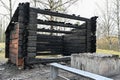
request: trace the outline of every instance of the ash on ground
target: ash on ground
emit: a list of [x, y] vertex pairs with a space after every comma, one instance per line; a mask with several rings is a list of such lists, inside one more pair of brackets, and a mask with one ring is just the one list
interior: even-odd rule
[[[19, 70], [16, 66], [12, 64], [7, 64], [5, 61], [4, 63], [0, 63], [0, 80], [50, 80], [50, 68], [49, 64], [45, 65], [39, 64], [33, 65], [33, 69], [29, 69]], [[75, 76], [73, 74], [66, 72], [62, 70], [60, 70], [59, 74], [64, 75], [64, 76], [72, 79], [73, 80], [73, 79]], [[64, 79], [59, 79], [59, 78], [56, 80], [62, 80]]]
[[[5, 62], [0, 62], [0, 80], [50, 80], [50, 68], [49, 64], [45, 65], [39, 64], [33, 65], [33, 69], [27, 69], [19, 70], [16, 66], [12, 64], [8, 64]], [[72, 74], [62, 70], [59, 70], [59, 74], [68, 78], [71, 80], [80, 80], [80, 76]], [[115, 80], [120, 80], [120, 74], [112, 76], [109, 78], [113, 78]], [[60, 78], [59, 78], [56, 80], [64, 80]], [[70, 66], [70, 64], [65, 64], [68, 66]]]

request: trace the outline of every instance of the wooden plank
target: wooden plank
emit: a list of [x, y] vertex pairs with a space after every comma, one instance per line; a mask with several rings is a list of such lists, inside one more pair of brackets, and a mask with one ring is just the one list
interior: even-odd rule
[[37, 36], [28, 36], [28, 40], [35, 40], [36, 41], [37, 40]]
[[57, 39], [47, 39], [37, 38], [37, 43], [41, 42], [39, 43], [44, 42], [57, 43], [62, 43], [64, 41]]
[[18, 39], [14, 39], [9, 41], [11, 42], [9, 43], [13, 44], [17, 44], [18, 43]]
[[10, 52], [9, 57], [10, 62], [11, 60], [11, 63], [16, 64], [17, 55]]
[[69, 36], [86, 36], [86, 29], [73, 29], [72, 32], [74, 33], [70, 34], [64, 35], [68, 37]]
[[45, 10], [33, 8], [31, 8], [32, 10], [38, 13], [39, 13], [47, 15], [55, 16], [59, 17], [72, 19], [84, 21], [88, 21], [89, 19], [77, 16], [73, 15], [66, 14], [62, 13], [54, 12], [49, 10]]
[[11, 34], [10, 37], [11, 41], [13, 39], [15, 39], [19, 38], [19, 34]]
[[27, 57], [36, 57], [36, 53], [27, 53]]
[[36, 50], [36, 47], [27, 47], [28, 52], [29, 51], [33, 51]]
[[71, 34], [73, 32], [69, 31], [62, 31], [56, 30], [44, 29], [39, 29], [36, 31], [43, 32], [48, 32], [52, 33], [50, 32], [55, 33], [60, 33]]
[[29, 23], [28, 27], [25, 29], [29, 30], [32, 30], [37, 31], [37, 24]]
[[67, 47], [63, 49], [65, 50], [63, 51], [77, 51], [81, 52], [81, 50], [84, 50], [85, 52], [86, 48], [85, 47], [81, 47], [77, 48], [78, 47]]
[[61, 49], [40, 49], [42, 50], [37, 50], [37, 52], [44, 52], [57, 53], [62, 53], [64, 51]]
[[16, 44], [10, 44], [9, 47], [12, 48], [16, 48], [17, 50], [18, 46], [18, 43], [14, 43]]
[[28, 35], [31, 36], [37, 36], [37, 31], [33, 30], [28, 30]]
[[54, 52], [56, 51], [47, 53], [38, 52], [37, 51], [36, 56], [45, 55], [58, 55], [63, 53], [61, 52], [56, 52], [58, 51]]
[[32, 46], [30, 47], [35, 46], [36, 48], [37, 45], [35, 41], [29, 41], [26, 43], [28, 47]]
[[86, 44], [86, 41], [84, 40], [74, 40], [70, 41], [64, 41], [64, 44], [72, 44], [70, 45], [75, 44], [79, 44], [77, 45], [82, 44]]
[[[90, 79], [101, 80], [114, 80], [103, 76], [102, 76], [92, 73], [85, 71], [77, 69], [70, 67], [66, 66], [56, 63], [51, 63], [50, 65], [53, 67], [67, 71], [72, 73], [75, 74], [85, 77]], [[52, 74], [52, 73], [51, 72], [51, 74]]]
[[84, 47], [85, 49], [86, 45], [87, 44], [65, 44], [66, 47], [71, 47], [76, 48], [79, 47], [77, 48], [81, 47]]
[[62, 51], [63, 49], [58, 47], [56, 48], [48, 48], [44, 47], [40, 47], [36, 49], [38, 50], [36, 51]]
[[85, 29], [85, 26], [78, 25], [74, 24], [61, 22], [53, 21], [45, 21], [38, 19], [37, 22], [39, 24], [47, 25], [58, 26], [71, 28], [81, 29]]
[[11, 54], [18, 54], [18, 49], [15, 48], [11, 48], [10, 46], [9, 51]]
[[36, 64], [45, 63], [43, 64], [48, 63], [57, 62], [61, 62], [70, 61], [71, 60], [70, 57], [65, 57], [61, 58], [57, 58], [47, 59], [35, 58], [36, 59], [32, 58], [28, 61], [27, 60], [28, 64]]
[[56, 39], [60, 39], [61, 41], [62, 37], [63, 36], [57, 36], [51, 35], [53, 36], [49, 35], [39, 34], [37, 34], [37, 37], [43, 38], [47, 38], [47, 39], [51, 38]]
[[84, 36], [69, 36], [71, 37], [66, 37], [63, 39], [68, 40], [85, 40], [87, 38]]
[[41, 45], [37, 45], [38, 50], [39, 48], [43, 49], [41, 48], [45, 49], [43, 48], [48, 49], [62, 49], [64, 47], [62, 45], [58, 46], [54, 46], [50, 45], [51, 46]]
[[37, 43], [38, 47], [39, 45], [52, 46], [61, 46], [64, 45], [60, 42], [58, 43], [52, 42], [54, 43], [48, 42], [41, 42]]

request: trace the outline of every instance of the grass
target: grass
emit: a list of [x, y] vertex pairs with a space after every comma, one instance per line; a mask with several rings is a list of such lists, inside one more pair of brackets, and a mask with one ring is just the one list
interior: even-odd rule
[[109, 50], [97, 49], [96, 53], [97, 51], [97, 53], [110, 54], [119, 55], [120, 57], [120, 52], [111, 50]]
[[0, 48], [5, 48], [5, 43], [0, 43]]
[[2, 49], [2, 51], [0, 53], [0, 60], [6, 60], [5, 57], [5, 43], [0, 43], [0, 49]]
[[[119, 55], [120, 57], [120, 52], [115, 51], [111, 50], [98, 49], [97, 48], [97, 53], [112, 54], [117, 55]], [[2, 50], [0, 53], [0, 60], [5, 59], [5, 43], [0, 43], [0, 47]], [[52, 55], [48, 56], [47, 57], [50, 57]], [[37, 56], [37, 58], [39, 57], [41, 56]], [[43, 57], [43, 56], [42, 55], [42, 57]], [[54, 56], [52, 56], [52, 57], [53, 57]], [[58, 56], [57, 55], [57, 57], [58, 57]], [[46, 56], [45, 56], [45, 57], [46, 57]]]

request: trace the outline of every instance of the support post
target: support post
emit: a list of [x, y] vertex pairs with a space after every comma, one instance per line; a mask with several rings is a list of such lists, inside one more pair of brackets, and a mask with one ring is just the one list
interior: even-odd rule
[[53, 66], [51, 66], [50, 69], [51, 70], [50, 75], [50, 80], [56, 80], [56, 79], [58, 76], [58, 68], [57, 68]]

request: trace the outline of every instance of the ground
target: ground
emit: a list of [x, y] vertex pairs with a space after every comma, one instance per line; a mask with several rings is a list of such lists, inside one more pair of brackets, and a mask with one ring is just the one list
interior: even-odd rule
[[[0, 43], [0, 49], [2, 49], [0, 52], [0, 80], [50, 80], [50, 68], [49, 64], [47, 65], [38, 64], [34, 65], [34, 68], [32, 69], [18, 70], [16, 66], [14, 65], [8, 64], [6, 63], [7, 59], [4, 58], [4, 52], [5, 54], [4, 49], [4, 43]], [[60, 74], [70, 78], [72, 80], [77, 80], [75, 79], [73, 78], [77, 78], [77, 76], [76, 76], [64, 71], [60, 71]], [[120, 52], [111, 51], [98, 49], [97, 52], [100, 53], [106, 53], [119, 54], [120, 56]], [[113, 78], [115, 80], [120, 80], [120, 74], [116, 74], [116, 75], [110, 77]]]
[[[50, 80], [50, 66], [48, 65], [44, 65], [40, 64], [34, 65], [34, 68], [32, 69], [18, 70], [16, 66], [15, 65], [7, 64], [3, 62], [1, 62], [0, 67], [1, 71], [0, 69], [0, 80]], [[59, 74], [69, 78], [69, 79], [74, 80], [78, 80], [79, 77], [77, 75], [73, 75], [67, 72], [60, 70], [60, 73]], [[115, 80], [120, 80], [120, 74], [116, 74], [116, 75], [109, 77]], [[62, 79], [55, 79], [58, 80], [64, 80]]]
[[[14, 65], [3, 63], [0, 64], [0, 70], [1, 68], [0, 73], [0, 80], [50, 80], [50, 68], [49, 64], [47, 65], [38, 64], [34, 65], [34, 68], [32, 69], [18, 70], [16, 66]], [[72, 75], [72, 74], [62, 70], [60, 70], [60, 74], [65, 76], [66, 77], [67, 77], [73, 80], [74, 78], [78, 78], [74, 75]], [[59, 78], [58, 78], [57, 80], [64, 80]]]
[[4, 69], [0, 71], [0, 80], [14, 80], [12, 79], [19, 80], [49, 80], [49, 75], [50, 71], [49, 66], [45, 65], [38, 65], [35, 67], [33, 68], [35, 69], [31, 69], [19, 70], [17, 69], [16, 66], [8, 64], [4, 63], [6, 64], [2, 64], [0, 67]]

